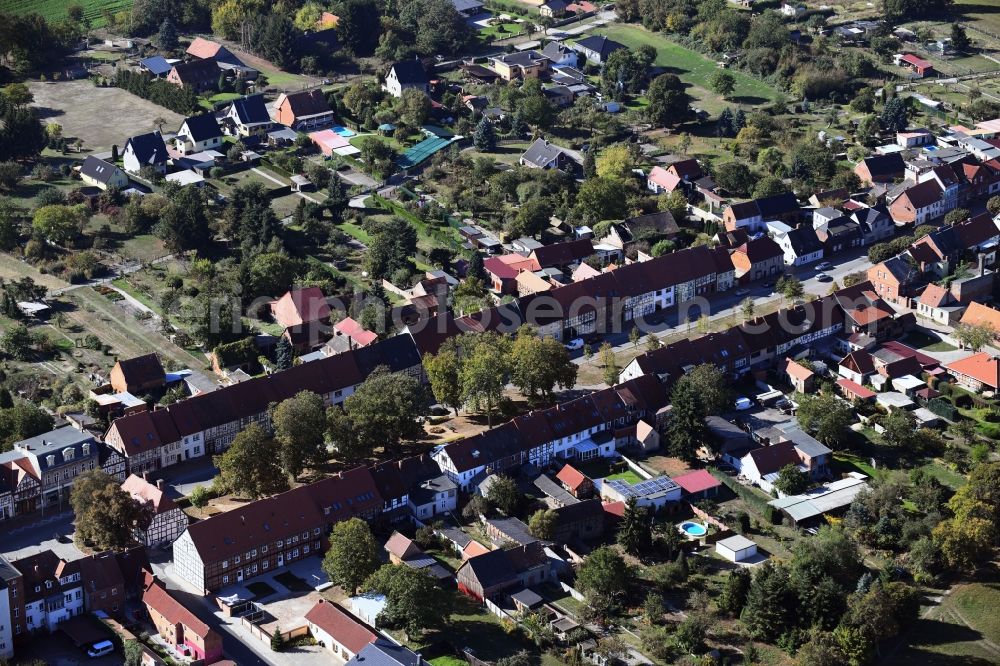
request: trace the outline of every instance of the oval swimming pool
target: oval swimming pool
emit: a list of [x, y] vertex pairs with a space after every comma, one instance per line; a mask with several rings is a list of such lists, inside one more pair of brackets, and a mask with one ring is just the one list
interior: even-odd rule
[[707, 528], [701, 524], [693, 522], [685, 522], [680, 525], [682, 531], [689, 536], [696, 537], [704, 536], [707, 532]]

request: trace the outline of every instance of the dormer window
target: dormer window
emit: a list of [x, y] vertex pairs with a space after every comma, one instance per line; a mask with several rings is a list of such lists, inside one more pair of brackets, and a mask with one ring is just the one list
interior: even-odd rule
[[50, 454], [46, 456], [46, 461], [47, 465], [51, 467], [55, 465], [55, 455]]
[[63, 457], [65, 461], [70, 461], [74, 459], [75, 455], [75, 450], [71, 448], [67, 448], [62, 451]]

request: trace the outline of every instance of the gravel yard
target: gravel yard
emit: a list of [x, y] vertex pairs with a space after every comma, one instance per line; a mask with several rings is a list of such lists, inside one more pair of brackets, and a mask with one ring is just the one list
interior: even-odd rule
[[29, 82], [29, 87], [34, 96], [34, 106], [39, 108], [44, 122], [55, 122], [62, 126], [64, 136], [82, 138], [86, 150], [109, 150], [114, 143], [121, 148], [130, 136], [158, 129], [154, 119], [161, 118], [165, 120], [164, 131], [176, 131], [183, 120], [182, 116], [118, 88], [98, 88], [88, 80], [56, 82]]

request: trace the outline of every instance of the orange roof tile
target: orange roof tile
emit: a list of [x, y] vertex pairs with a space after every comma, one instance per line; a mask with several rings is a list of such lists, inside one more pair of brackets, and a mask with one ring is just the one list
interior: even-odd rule
[[993, 388], [1000, 388], [1000, 360], [985, 352], [980, 352], [951, 363], [945, 366], [949, 371], [969, 377]]
[[961, 319], [961, 324], [974, 325], [987, 325], [992, 326], [994, 330], [1000, 333], [1000, 311], [977, 302], [972, 302], [965, 311]]

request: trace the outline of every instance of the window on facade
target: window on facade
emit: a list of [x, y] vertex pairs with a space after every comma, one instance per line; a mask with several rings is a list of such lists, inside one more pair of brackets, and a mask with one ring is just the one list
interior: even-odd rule
[[224, 560], [222, 563], [222, 567], [225, 569], [228, 568], [228, 560]]
[[228, 584], [229, 580], [229, 576], [228, 575], [224, 575], [223, 578], [223, 584]]
[[264, 570], [268, 569], [269, 565], [269, 564], [268, 560], [264, 560], [261, 565]]

